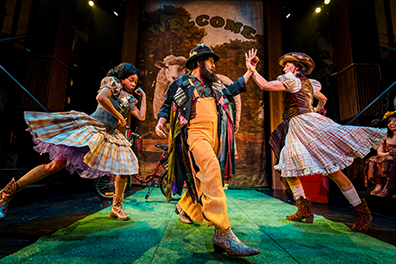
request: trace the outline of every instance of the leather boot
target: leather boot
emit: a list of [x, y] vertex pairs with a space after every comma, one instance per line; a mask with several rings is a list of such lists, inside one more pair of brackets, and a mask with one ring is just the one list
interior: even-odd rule
[[117, 220], [125, 221], [130, 219], [130, 216], [123, 211], [123, 205], [122, 207], [123, 198], [119, 196], [113, 195], [113, 205], [111, 210], [110, 215], [112, 218], [117, 218]]
[[189, 216], [185, 213], [179, 204], [178, 202], [176, 205], [175, 213], [180, 215], [180, 222], [187, 224], [192, 224], [193, 222]]
[[4, 220], [6, 216], [8, 208], [9, 202], [11, 199], [13, 195], [17, 190], [17, 186], [14, 177], [7, 185], [4, 189], [0, 191], [0, 220]]
[[313, 223], [314, 215], [312, 209], [312, 205], [311, 203], [308, 199], [301, 197], [298, 200], [297, 198], [296, 204], [298, 209], [296, 213], [292, 215], [288, 215], [285, 217], [289, 220], [296, 221], [301, 221], [304, 219], [306, 219], [306, 223]]
[[352, 227], [352, 231], [356, 232], [367, 233], [372, 221], [372, 218], [371, 213], [367, 205], [367, 202], [363, 199], [361, 199], [362, 203], [352, 208], [353, 209], [356, 215], [356, 221]]
[[224, 230], [219, 228], [220, 227], [215, 226], [215, 232], [212, 241], [213, 241], [214, 251], [217, 253], [221, 253], [225, 252], [231, 256], [250, 256], [255, 255], [260, 253], [259, 249], [251, 247], [249, 247], [244, 244], [238, 239], [230, 228]]

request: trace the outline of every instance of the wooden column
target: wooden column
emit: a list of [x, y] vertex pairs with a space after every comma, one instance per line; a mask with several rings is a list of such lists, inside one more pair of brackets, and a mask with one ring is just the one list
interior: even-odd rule
[[121, 61], [130, 63], [136, 66], [137, 58], [138, 34], [139, 24], [140, 4], [141, 0], [127, 0], [125, 4], [126, 4], [126, 10], [124, 26], [124, 30], [122, 48]]
[[[267, 56], [266, 61], [266, 67], [267, 71], [264, 76], [269, 80], [274, 80], [282, 73], [282, 69], [278, 64], [279, 57], [283, 54], [282, 45], [282, 33], [279, 1], [274, 0], [268, 0], [266, 8], [266, 18], [267, 18], [265, 27], [266, 29], [266, 52]], [[283, 106], [283, 92], [265, 92], [265, 96], [269, 96], [269, 108], [265, 109], [269, 111], [270, 121], [270, 132], [274, 131], [277, 126], [282, 122]], [[279, 172], [273, 169], [276, 161], [275, 156], [271, 150], [271, 164], [267, 164], [272, 168], [272, 188], [276, 190], [281, 190], [286, 188], [281, 179]]]
[[[45, 0], [40, 0], [38, 7], [35, 25], [35, 34], [31, 44], [31, 54], [29, 60], [28, 70], [26, 82], [26, 87], [49, 111], [60, 111], [64, 110], [65, 98], [68, 78], [70, 53], [73, 36], [73, 13], [75, 9], [75, 0], [63, 0], [59, 1]], [[26, 94], [23, 94], [22, 107], [27, 108], [38, 108], [37, 103]]]
[[[333, 6], [332, 12], [334, 32], [334, 43], [336, 55], [336, 65], [338, 86], [341, 123], [346, 123], [362, 110], [380, 94], [378, 61], [377, 54], [378, 37], [373, 0], [339, 0], [332, 2]], [[372, 119], [382, 112], [380, 100], [365, 111], [355, 123], [365, 125], [369, 124]]]
[[[138, 32], [139, 28], [140, 6], [140, 0], [127, 0], [125, 3], [126, 7], [126, 11], [124, 25], [124, 29], [122, 46], [121, 61], [124, 62], [128, 62], [136, 66], [136, 62], [138, 61], [138, 57], [137, 53], [138, 49]], [[135, 122], [135, 118], [133, 118], [129, 112], [126, 117], [127, 119], [127, 125], [133, 128], [136, 126]]]

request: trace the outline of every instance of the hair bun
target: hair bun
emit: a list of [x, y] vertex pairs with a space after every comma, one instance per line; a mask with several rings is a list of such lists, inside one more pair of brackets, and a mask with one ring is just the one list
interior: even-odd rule
[[117, 77], [115, 72], [114, 69], [115, 68], [113, 68], [109, 70], [106, 75], [108, 76], [112, 76]]

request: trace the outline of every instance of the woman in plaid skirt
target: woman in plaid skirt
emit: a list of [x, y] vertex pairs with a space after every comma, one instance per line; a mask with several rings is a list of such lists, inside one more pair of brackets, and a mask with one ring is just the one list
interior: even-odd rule
[[[146, 112], [146, 96], [141, 88], [136, 89], [139, 72], [134, 66], [128, 63], [122, 63], [115, 68], [110, 70], [102, 81], [97, 97], [98, 105], [96, 111], [90, 115], [76, 111], [52, 113], [34, 112], [25, 112], [25, 121], [36, 145], [34, 149], [41, 154], [49, 152], [50, 163], [37, 166], [17, 181], [13, 179], [0, 193], [0, 220], [5, 219], [9, 202], [15, 192], [66, 167], [71, 174], [77, 172], [81, 177], [92, 179], [104, 175], [116, 175], [115, 184], [115, 192], [110, 216], [119, 220], [127, 220], [131, 217], [123, 211], [122, 206], [123, 197], [128, 175], [138, 173], [138, 161], [130, 146], [129, 142], [116, 128], [118, 124], [123, 128], [126, 124], [125, 115], [128, 111], [139, 120], [145, 120]], [[134, 93], [141, 95], [141, 109], [136, 108], [137, 100], [132, 94]]]
[[[280, 76], [274, 81], [269, 82], [256, 72], [252, 75], [255, 81], [264, 91], [285, 91], [284, 101], [285, 109], [284, 117], [288, 120], [288, 129], [284, 146], [281, 150], [279, 157], [279, 162], [274, 168], [281, 171], [281, 176], [285, 178], [295, 197], [298, 210], [295, 214], [286, 216], [287, 220], [298, 221], [305, 219], [307, 223], [312, 223], [314, 218], [310, 201], [306, 197], [299, 177], [316, 174], [326, 175], [335, 182], [353, 207], [357, 218], [351, 230], [366, 233], [372, 221], [371, 213], [364, 199], [360, 199], [352, 183], [341, 171], [352, 163], [355, 157], [362, 158], [369, 153], [371, 148], [377, 148], [386, 137], [386, 129], [349, 126], [342, 126], [323, 116], [318, 113], [327, 101], [326, 97], [320, 92], [321, 84], [316, 80], [306, 78], [305, 74], [311, 74], [315, 66], [314, 61], [304, 53], [293, 52], [283, 55], [279, 60], [279, 65], [283, 67], [285, 74]], [[319, 100], [317, 107], [313, 107], [313, 97]]]

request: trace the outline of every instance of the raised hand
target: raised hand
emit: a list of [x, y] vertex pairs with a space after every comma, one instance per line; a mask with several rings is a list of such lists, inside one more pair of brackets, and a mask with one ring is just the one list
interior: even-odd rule
[[137, 94], [141, 96], [146, 94], [145, 93], [141, 87], [140, 87], [136, 89], [135, 92]]
[[251, 71], [255, 71], [256, 66], [259, 60], [260, 59], [256, 56], [257, 52], [257, 49], [252, 49], [248, 51], [248, 54], [246, 53], [245, 52], [246, 64], [247, 69]]

